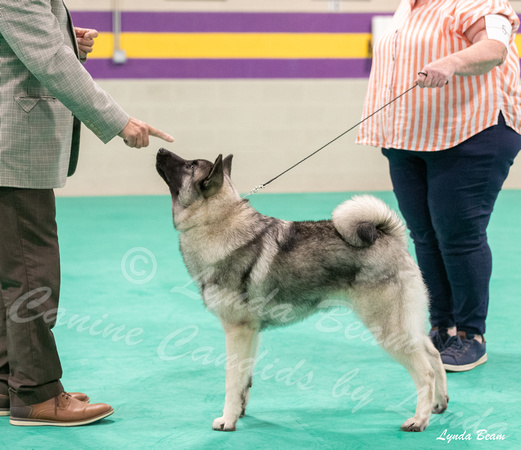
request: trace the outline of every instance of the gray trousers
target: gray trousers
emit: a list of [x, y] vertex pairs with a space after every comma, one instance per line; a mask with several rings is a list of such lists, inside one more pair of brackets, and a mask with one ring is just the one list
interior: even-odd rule
[[60, 290], [60, 261], [56, 222], [55, 199], [53, 190], [0, 187], [0, 393], [6, 393], [8, 387], [12, 407], [40, 403], [58, 395], [64, 391], [60, 381], [62, 370], [53, 334], [51, 330], [55, 324]]

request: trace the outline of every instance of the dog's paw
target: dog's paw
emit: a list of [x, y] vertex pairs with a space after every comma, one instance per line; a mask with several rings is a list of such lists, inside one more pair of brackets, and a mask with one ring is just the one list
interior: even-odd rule
[[433, 407], [432, 414], [439, 414], [443, 413], [447, 409], [449, 400], [449, 398], [448, 396], [444, 396], [446, 397], [442, 400], [438, 401], [438, 403]]
[[428, 424], [428, 420], [421, 421], [415, 417], [412, 417], [403, 423], [401, 427], [401, 430], [409, 432], [420, 432], [424, 430], [427, 426]]
[[218, 417], [220, 418], [215, 419], [212, 426], [212, 429], [218, 431], [236, 431], [236, 421], [227, 420], [223, 417]]

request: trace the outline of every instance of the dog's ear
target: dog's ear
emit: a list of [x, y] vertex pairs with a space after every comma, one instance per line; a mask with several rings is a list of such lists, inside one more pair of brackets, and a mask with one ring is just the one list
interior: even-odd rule
[[222, 186], [224, 176], [223, 172], [224, 168], [222, 154], [220, 154], [217, 158], [210, 172], [206, 178], [201, 182], [201, 186], [204, 197], [207, 198], [212, 196], [216, 194]]
[[231, 172], [233, 155], [231, 154], [230, 154], [223, 160], [224, 172], [226, 174], [229, 176], [231, 176]]

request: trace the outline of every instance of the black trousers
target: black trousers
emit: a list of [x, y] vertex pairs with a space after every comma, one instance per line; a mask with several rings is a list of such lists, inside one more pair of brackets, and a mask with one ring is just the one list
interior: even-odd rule
[[62, 370], [52, 330], [56, 320], [60, 287], [60, 263], [54, 193], [51, 189], [24, 189], [0, 187], [0, 391], [4, 394], [8, 387], [12, 407], [40, 403], [58, 395], [64, 391], [60, 381]]
[[489, 300], [489, 286], [492, 270], [492, 255], [488, 244], [486, 232], [495, 202], [521, 145], [521, 136], [505, 124], [504, 118], [500, 114], [498, 124], [486, 129], [451, 149], [433, 152], [424, 152], [384, 149], [383, 153], [389, 160], [391, 178], [400, 209], [411, 232], [419, 265], [430, 294], [431, 323], [433, 327], [455, 327], [470, 334], [485, 334]]

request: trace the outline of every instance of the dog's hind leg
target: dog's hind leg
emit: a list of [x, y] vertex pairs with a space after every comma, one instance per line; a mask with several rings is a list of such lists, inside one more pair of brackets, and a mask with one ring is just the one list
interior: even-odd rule
[[428, 425], [435, 398], [435, 390], [436, 372], [431, 363], [430, 358], [423, 344], [423, 336], [419, 336], [417, 340], [413, 340], [414, 344], [410, 346], [399, 345], [398, 348], [387, 348], [384, 344], [384, 347], [392, 356], [406, 368], [411, 376], [417, 388], [417, 403], [415, 415], [404, 422], [400, 428], [404, 431], [423, 431]]
[[436, 349], [429, 338], [425, 336], [424, 343], [430, 363], [435, 372], [435, 400], [432, 412], [434, 414], [441, 414], [447, 409], [449, 400], [447, 389], [447, 379], [445, 370], [443, 366], [439, 352]]
[[251, 357], [253, 347], [258, 330], [256, 328], [246, 325], [237, 325], [223, 324], [225, 333], [227, 357], [225, 396], [225, 403], [222, 416], [214, 420], [212, 428], [219, 431], [235, 431], [237, 422], [245, 406], [245, 396], [248, 388], [255, 359]]
[[[250, 389], [252, 386], [252, 379], [253, 375], [254, 363], [252, 363], [249, 369], [249, 378], [243, 393], [242, 411], [240, 417], [244, 416], [246, 412], [246, 407], [248, 403], [250, 394]], [[258, 350], [260, 334], [261, 333], [257, 332], [254, 337], [251, 349], [250, 357], [252, 361], [255, 361], [256, 355]]]
[[386, 351], [407, 369], [415, 384], [417, 391], [417, 402], [415, 415], [402, 424], [401, 428], [405, 431], [423, 431], [428, 425], [431, 413], [435, 403], [435, 383], [437, 371], [433, 366], [426, 345], [427, 336], [424, 331], [425, 312], [427, 304], [424, 286], [418, 271], [418, 277], [405, 277], [407, 282], [390, 284], [384, 289], [377, 289], [373, 291], [366, 291], [363, 296], [358, 295], [355, 305], [356, 310], [362, 320], [373, 333], [380, 344]]

